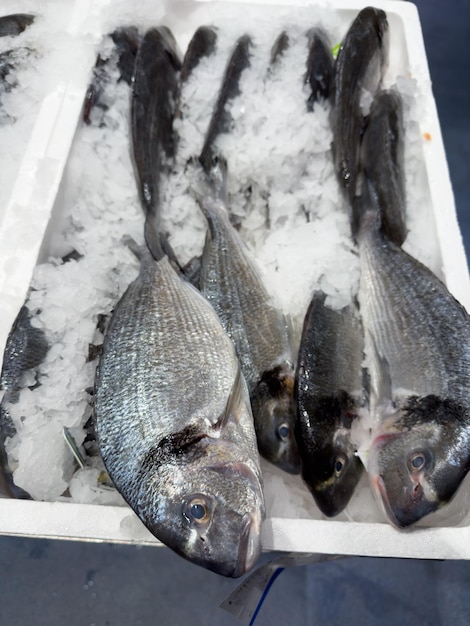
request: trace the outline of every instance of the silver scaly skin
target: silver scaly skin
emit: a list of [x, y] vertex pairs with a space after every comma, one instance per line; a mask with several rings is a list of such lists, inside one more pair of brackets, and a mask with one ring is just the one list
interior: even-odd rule
[[300, 463], [294, 433], [294, 407], [293, 398], [294, 372], [292, 352], [287, 326], [283, 315], [276, 309], [245, 244], [230, 222], [227, 198], [227, 169], [225, 161], [216, 144], [217, 138], [230, 130], [232, 120], [227, 103], [240, 94], [239, 83], [241, 74], [250, 64], [251, 38], [243, 36], [237, 41], [226, 68], [223, 81], [207, 132], [199, 160], [202, 167], [201, 178], [206, 184], [203, 193], [199, 193], [199, 202], [209, 227], [202, 258], [200, 282], [201, 291], [217, 312], [224, 328], [233, 342], [249, 390], [259, 451], [267, 460], [290, 473], [299, 473]]
[[265, 513], [259, 464], [248, 396], [233, 348], [214, 311], [199, 293], [177, 275], [165, 256], [157, 263], [146, 249], [141, 254], [141, 270], [116, 307], [106, 337], [96, 380], [95, 417], [100, 450], [107, 469], [116, 487], [152, 533], [175, 551], [192, 561], [226, 576], [239, 576], [252, 567], [260, 552], [259, 530]]
[[131, 122], [135, 162], [143, 207], [146, 215], [145, 237], [148, 248], [138, 249], [133, 242], [128, 242], [141, 261], [140, 273], [116, 306], [106, 334], [95, 384], [95, 414], [96, 430], [102, 456], [109, 474], [116, 487], [149, 530], [160, 540], [179, 554], [195, 563], [226, 576], [238, 577], [253, 567], [260, 553], [260, 529], [265, 513], [258, 454], [248, 393], [232, 344], [210, 303], [174, 270], [172, 251], [160, 226], [161, 184], [168, 171], [174, 150], [173, 121], [178, 72], [181, 67], [173, 36], [166, 27], [147, 30], [137, 55], [133, 89]]
[[470, 325], [467, 313], [432, 272], [393, 243], [384, 238], [378, 226], [377, 210], [364, 211], [358, 236], [361, 270], [360, 305], [366, 336], [366, 353], [370, 357], [369, 370], [372, 390], [376, 393], [370, 407], [379, 423], [369, 455], [368, 470], [375, 493], [392, 522], [399, 527], [408, 526], [447, 503], [453, 496], [470, 467]]

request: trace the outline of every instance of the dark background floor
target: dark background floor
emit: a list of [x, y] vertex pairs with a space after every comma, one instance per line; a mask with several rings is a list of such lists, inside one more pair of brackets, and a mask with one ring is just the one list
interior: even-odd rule
[[[234, 625], [240, 623], [216, 607], [237, 584], [236, 580], [226, 580], [183, 561], [165, 548], [145, 548], [0, 537], [0, 567], [2, 574], [0, 609], [0, 626], [79, 626]], [[470, 562], [456, 561], [445, 562], [389, 559], [353, 558], [339, 561], [287, 570], [276, 581], [256, 621], [257, 626], [345, 625], [457, 626], [470, 624]], [[419, 9], [460, 223], [468, 257], [470, 253], [470, 98], [469, 92], [470, 60], [468, 45], [470, 38], [470, 0], [421, 0], [416, 3]]]

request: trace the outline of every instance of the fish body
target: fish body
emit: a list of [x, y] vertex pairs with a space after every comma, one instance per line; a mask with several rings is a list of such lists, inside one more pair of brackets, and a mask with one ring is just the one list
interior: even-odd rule
[[307, 109], [312, 112], [315, 102], [328, 99], [330, 95], [331, 84], [333, 79], [334, 69], [334, 62], [329, 43], [326, 35], [320, 28], [313, 28], [307, 33], [309, 50], [307, 62], [307, 69], [304, 80], [306, 84], [309, 84], [311, 92], [307, 101]]
[[218, 183], [210, 185], [199, 203], [208, 221], [209, 231], [203, 253], [200, 282], [202, 292], [214, 308], [234, 345], [250, 392], [259, 450], [267, 460], [292, 473], [299, 473], [299, 462], [293, 430], [294, 412], [292, 396], [293, 392], [294, 372], [292, 354], [287, 327], [283, 316], [274, 306], [245, 244], [230, 222], [226, 201], [225, 173], [221, 161], [216, 167], [218, 174]]
[[361, 103], [364, 90], [374, 93], [380, 84], [388, 63], [389, 31], [387, 18], [385, 12], [379, 9], [368, 7], [360, 11], [351, 25], [342, 43], [336, 60], [333, 85], [331, 96], [331, 119], [333, 134], [333, 154], [337, 176], [349, 199], [354, 198], [358, 174], [360, 142], [364, 119]]
[[361, 269], [360, 308], [366, 335], [366, 345], [371, 383], [371, 411], [377, 423], [368, 459], [368, 470], [374, 491], [390, 519], [396, 526], [405, 527], [439, 508], [451, 499], [469, 469], [470, 454], [470, 325], [467, 313], [432, 272], [382, 235], [377, 198], [369, 186], [362, 198], [356, 238], [358, 242]]
[[363, 466], [356, 454], [356, 448], [350, 437], [351, 426], [363, 404], [362, 385], [363, 333], [356, 306], [350, 305], [340, 310], [333, 310], [325, 304], [326, 295], [315, 291], [305, 317], [298, 357], [295, 388], [297, 407], [296, 436], [302, 463], [302, 476], [324, 515], [333, 516], [341, 512], [349, 501], [362, 474]]
[[[101, 453], [107, 470], [116, 487], [149, 530], [166, 545], [193, 562], [225, 576], [241, 576], [253, 566], [260, 553], [260, 527], [265, 513], [258, 454], [248, 394], [233, 347], [216, 314], [206, 299], [176, 272], [166, 251], [165, 234], [160, 231], [161, 178], [166, 175], [173, 144], [171, 140], [178, 66], [172, 53], [173, 41], [168, 30], [152, 29], [146, 33], [137, 57], [131, 117], [135, 163], [146, 220], [146, 249], [129, 243], [141, 262], [140, 273], [117, 304], [107, 330], [97, 373], [95, 389], [95, 423]], [[151, 87], [156, 85], [162, 87], [156, 95]]]
[[98, 371], [95, 393], [95, 414], [97, 433], [102, 457], [115, 486], [151, 532], [168, 546], [191, 561], [227, 576], [239, 576], [252, 567], [260, 552], [259, 532], [264, 510], [260, 471], [248, 395], [242, 378], [238, 374], [238, 363], [231, 343], [209, 303], [188, 283], [178, 276], [165, 256], [156, 262], [147, 251], [142, 251], [140, 276], [131, 284], [115, 309], [105, 340]]
[[403, 108], [400, 94], [393, 90], [385, 90], [376, 94], [372, 103], [363, 137], [361, 151], [361, 164], [366, 176], [372, 185], [380, 208], [381, 222], [381, 231], [386, 238], [399, 246], [403, 243], [407, 236], [406, 215], [406, 205], [404, 163], [404, 145]]

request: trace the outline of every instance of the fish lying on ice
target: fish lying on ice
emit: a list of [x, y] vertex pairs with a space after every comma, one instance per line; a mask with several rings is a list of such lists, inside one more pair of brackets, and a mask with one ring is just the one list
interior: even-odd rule
[[351, 304], [340, 310], [334, 310], [325, 305], [326, 295], [315, 291], [305, 317], [298, 355], [295, 389], [295, 396], [297, 404], [296, 436], [302, 463], [302, 476], [320, 509], [325, 515], [334, 516], [341, 512], [348, 503], [362, 474], [363, 466], [356, 454], [356, 447], [351, 441], [351, 426], [364, 403], [362, 388], [363, 335], [357, 307]]
[[[136, 250], [141, 262], [140, 273], [116, 306], [106, 334], [96, 380], [95, 399], [95, 420], [100, 449], [107, 469], [116, 487], [151, 532], [176, 552], [195, 563], [226, 576], [240, 576], [253, 567], [260, 553], [260, 526], [265, 514], [258, 454], [248, 394], [232, 344], [207, 300], [176, 272], [164, 250], [162, 232], [150, 234], [151, 226], [158, 223], [159, 185], [149, 181], [152, 195], [148, 195], [146, 235], [152, 253], [146, 248]], [[132, 106], [150, 117], [152, 125], [144, 128], [133, 113], [134, 150], [143, 152], [135, 155], [139, 184], [145, 197], [152, 156], [144, 143], [158, 142], [153, 147], [156, 163], [161, 163], [171, 143], [172, 125], [178, 55], [167, 32], [153, 28], [145, 35], [138, 54]], [[152, 85], [157, 73], [168, 89], [156, 93], [144, 84], [145, 74]]]
[[4, 354], [0, 382], [0, 389], [4, 392], [0, 407], [0, 495], [22, 499], [30, 499], [30, 495], [23, 489], [15, 485], [9, 463], [5, 446], [7, 440], [15, 435], [17, 431], [8, 411], [8, 404], [18, 402], [20, 389], [22, 388], [22, 378], [27, 371], [39, 366], [45, 358], [49, 348], [43, 331], [32, 326], [30, 313], [27, 307], [23, 306], [20, 310], [15, 320], [8, 336]]
[[34, 22], [35, 16], [31, 14], [19, 14], [12, 14], [0, 17], [0, 37], [9, 36], [17, 36], [23, 32]]
[[215, 145], [217, 137], [230, 128], [231, 118], [226, 103], [239, 93], [239, 80], [242, 72], [248, 65], [251, 42], [248, 37], [242, 37], [237, 43], [228, 65], [206, 137], [200, 160], [207, 178], [207, 183], [204, 193], [199, 194], [199, 203], [210, 226], [203, 253], [200, 279], [201, 291], [215, 309], [226, 331], [233, 342], [249, 389], [259, 450], [268, 461], [291, 473], [299, 473], [300, 466], [294, 431], [294, 416], [293, 393], [294, 377], [293, 356], [285, 318], [273, 304], [244, 242], [230, 222], [227, 200], [227, 174], [225, 161]]
[[345, 190], [350, 201], [355, 196], [359, 162], [360, 141], [363, 125], [364, 115], [361, 105], [365, 90], [374, 94], [381, 83], [383, 75], [388, 64], [389, 28], [385, 12], [379, 9], [368, 7], [359, 12], [349, 29], [340, 47], [336, 61], [331, 99], [331, 119], [333, 134], [333, 152], [335, 167], [341, 185]]
[[[470, 467], [470, 326], [468, 314], [433, 273], [385, 236], [382, 227], [384, 211], [401, 211], [401, 206], [380, 202], [383, 180], [365, 178], [362, 195], [354, 204], [353, 227], [359, 250], [361, 275], [359, 299], [365, 334], [365, 347], [371, 383], [370, 411], [377, 424], [368, 457], [367, 467], [374, 492], [392, 523], [399, 527], [406, 527], [446, 504], [453, 496]], [[376, 141], [376, 134], [366, 129], [363, 139], [363, 146]], [[390, 119], [389, 110], [383, 108], [384, 124]], [[386, 222], [393, 223], [397, 220], [393, 217]], [[384, 153], [391, 147], [384, 144]], [[385, 163], [390, 155], [383, 154]]]
[[381, 226], [382, 234], [389, 240], [400, 246], [407, 237], [405, 184], [404, 167], [404, 143], [403, 108], [400, 94], [392, 89], [377, 93], [372, 103], [367, 120], [367, 139], [361, 145], [361, 165], [370, 183], [374, 188], [381, 211]]
[[307, 62], [307, 70], [304, 81], [310, 85], [311, 93], [307, 101], [307, 107], [309, 111], [313, 110], [315, 102], [329, 99], [334, 72], [334, 62], [327, 36], [320, 28], [311, 28], [307, 34], [309, 45], [309, 52]]

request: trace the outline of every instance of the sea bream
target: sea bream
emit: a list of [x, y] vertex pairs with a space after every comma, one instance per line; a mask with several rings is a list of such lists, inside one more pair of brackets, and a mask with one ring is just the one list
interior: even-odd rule
[[[392, 523], [399, 527], [406, 527], [446, 504], [453, 496], [470, 467], [470, 327], [468, 314], [443, 284], [430, 270], [408, 254], [386, 236], [382, 228], [383, 211], [401, 210], [397, 204], [379, 202], [382, 182], [365, 177], [362, 194], [354, 204], [353, 227], [359, 250], [361, 275], [359, 298], [365, 333], [365, 350], [371, 384], [370, 410], [376, 424], [368, 457], [367, 467], [374, 492]], [[376, 136], [365, 131], [363, 142], [376, 141]], [[385, 119], [389, 119], [389, 112], [383, 108]], [[393, 223], [397, 220], [392, 217], [387, 223]]]
[[220, 134], [229, 130], [232, 121], [227, 103], [239, 94], [240, 75], [249, 64], [251, 40], [245, 36], [238, 40], [225, 72], [224, 79], [206, 136], [200, 159], [204, 171], [205, 187], [197, 196], [209, 227], [202, 258], [200, 282], [201, 291], [215, 309], [235, 347], [250, 394], [259, 451], [267, 460], [290, 473], [299, 473], [300, 465], [294, 433], [294, 411], [293, 398], [294, 370], [292, 350], [285, 318], [273, 303], [245, 243], [230, 222], [227, 193], [227, 167], [224, 157], [217, 147], [216, 141]]
[[15, 436], [17, 430], [10, 415], [9, 406], [18, 402], [20, 392], [24, 384], [23, 379], [25, 373], [38, 367], [46, 357], [49, 347], [44, 332], [31, 324], [31, 314], [27, 306], [23, 304], [13, 324], [7, 339], [0, 378], [0, 390], [3, 394], [0, 405], [0, 496], [24, 499], [30, 499], [30, 495], [24, 490], [15, 484], [6, 449], [6, 444], [9, 439]]
[[[175, 271], [162, 245], [163, 233], [146, 237], [152, 249], [132, 247], [140, 257], [140, 272], [116, 306], [106, 334], [96, 379], [95, 400], [96, 431], [102, 456], [113, 483], [150, 531], [165, 544], [190, 561], [226, 576], [238, 577], [253, 567], [260, 553], [260, 526], [265, 514], [258, 454], [248, 393], [233, 346], [213, 309], [205, 298]], [[167, 32], [153, 28], [146, 33], [137, 56], [133, 106], [139, 101], [139, 110], [153, 116], [153, 125], [147, 128], [133, 123], [134, 149], [143, 152], [136, 155], [139, 184], [149, 183], [152, 196], [147, 195], [147, 236], [155, 221], [155, 212], [159, 210], [159, 185], [147, 178], [150, 152], [145, 143], [157, 141], [159, 150], [168, 156], [177, 82], [177, 53]], [[149, 88], [137, 91], [146, 79], [164, 74], [161, 78], [167, 88], [156, 93]], [[161, 153], [155, 163], [165, 158]]]
[[366, 111], [361, 107], [365, 91], [374, 94], [380, 85], [388, 64], [389, 28], [386, 15], [383, 10], [367, 6], [357, 14], [341, 44], [335, 65], [334, 76], [331, 92], [331, 121], [333, 133], [333, 152], [335, 167], [339, 181], [350, 201], [356, 193], [356, 187], [359, 165], [360, 140]]
[[362, 362], [363, 358], [363, 333], [357, 308], [353, 303], [339, 310], [331, 309], [326, 302], [326, 294], [315, 291], [305, 317], [298, 355], [295, 388], [297, 411], [295, 432], [302, 464], [302, 476], [321, 511], [328, 516], [334, 516], [341, 512], [348, 503], [363, 472], [363, 466], [356, 453], [356, 447], [351, 440], [351, 426], [358, 417], [364, 403]]

